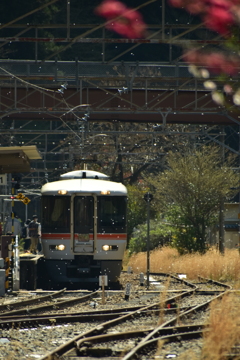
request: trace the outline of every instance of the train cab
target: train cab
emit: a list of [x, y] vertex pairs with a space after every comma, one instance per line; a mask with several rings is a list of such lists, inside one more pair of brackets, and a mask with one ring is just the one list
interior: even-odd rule
[[49, 278], [52, 284], [68, 284], [97, 283], [100, 275], [106, 274], [110, 283], [117, 283], [122, 267], [122, 261], [126, 247], [127, 238], [126, 221], [127, 199], [127, 189], [123, 184], [110, 181], [106, 175], [95, 171], [73, 171], [62, 175], [60, 180], [43, 185], [41, 190], [42, 198], [42, 244], [44, 259], [44, 272]]

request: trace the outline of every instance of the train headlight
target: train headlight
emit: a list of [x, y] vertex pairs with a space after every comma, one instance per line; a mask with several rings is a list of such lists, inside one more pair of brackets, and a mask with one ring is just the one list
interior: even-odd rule
[[103, 251], [118, 251], [118, 246], [116, 245], [103, 245], [102, 248]]
[[62, 244], [58, 245], [56, 245], [56, 250], [62, 251], [65, 250], [66, 246]]
[[110, 250], [110, 246], [108, 245], [103, 245], [102, 248], [102, 250], [107, 251], [109, 251]]
[[111, 192], [108, 190], [102, 190], [101, 193], [101, 195], [110, 195]]
[[64, 190], [58, 190], [58, 194], [61, 195], [65, 195], [69, 192], [68, 191], [63, 189]]

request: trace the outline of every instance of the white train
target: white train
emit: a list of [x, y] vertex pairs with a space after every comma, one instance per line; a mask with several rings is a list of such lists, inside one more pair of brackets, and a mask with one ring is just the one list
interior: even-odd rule
[[122, 268], [122, 261], [127, 241], [126, 221], [127, 199], [127, 189], [123, 184], [109, 181], [107, 176], [98, 172], [86, 170], [69, 172], [61, 175], [61, 180], [44, 184], [41, 190], [42, 197], [41, 201], [42, 205], [41, 221], [42, 225], [42, 245], [43, 257], [42, 270], [43, 280], [49, 278], [52, 286], [59, 285], [71, 285], [98, 283], [100, 275], [107, 275], [109, 284], [116, 284]]

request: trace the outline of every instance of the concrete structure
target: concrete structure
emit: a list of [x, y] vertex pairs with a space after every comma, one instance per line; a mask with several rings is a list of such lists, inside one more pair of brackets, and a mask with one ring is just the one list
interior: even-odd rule
[[238, 248], [240, 244], [240, 232], [239, 234], [240, 229], [239, 228], [240, 224], [239, 211], [239, 203], [225, 203], [224, 227], [225, 231], [224, 230], [225, 247], [228, 248]]
[[42, 157], [34, 144], [30, 146], [18, 146], [0, 147], [0, 174], [11, 173], [16, 173], [29, 172], [31, 168], [30, 160], [35, 160], [42, 159]]

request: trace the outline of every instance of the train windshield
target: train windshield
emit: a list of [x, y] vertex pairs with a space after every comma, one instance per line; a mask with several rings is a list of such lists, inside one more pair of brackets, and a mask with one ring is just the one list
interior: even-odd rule
[[70, 233], [70, 196], [42, 196], [42, 231], [52, 233]]
[[126, 215], [127, 199], [126, 197], [112, 196], [103, 196], [98, 198], [98, 232], [126, 232]]
[[94, 223], [93, 219], [94, 215], [94, 201], [93, 197], [89, 196], [76, 196], [74, 199], [74, 233], [79, 233], [84, 234], [93, 233], [93, 229]]

